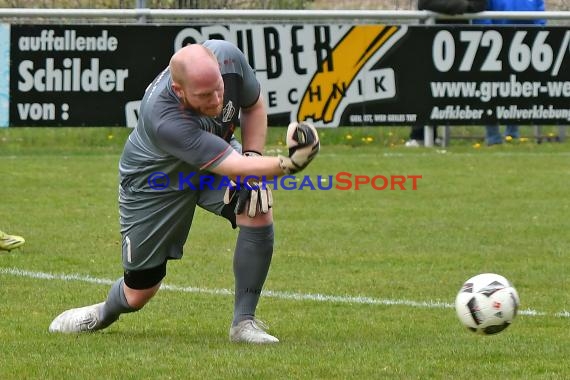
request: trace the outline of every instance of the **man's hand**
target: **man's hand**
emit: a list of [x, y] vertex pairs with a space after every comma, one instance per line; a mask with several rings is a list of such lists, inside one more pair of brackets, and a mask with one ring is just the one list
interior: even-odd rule
[[[234, 211], [236, 215], [241, 214], [247, 206], [247, 216], [254, 218], [259, 212], [264, 214], [268, 213], [273, 204], [272, 190], [266, 184], [253, 180], [249, 180], [247, 183], [237, 184], [232, 180], [224, 195], [224, 203], [229, 204], [237, 197]], [[257, 156], [262, 156], [258, 152], [246, 151], [243, 155], [248, 157]]]
[[279, 155], [280, 165], [285, 174], [293, 174], [302, 170], [311, 162], [320, 150], [320, 142], [316, 128], [309, 122], [293, 122], [289, 124], [287, 131], [286, 142], [289, 152], [289, 157]]

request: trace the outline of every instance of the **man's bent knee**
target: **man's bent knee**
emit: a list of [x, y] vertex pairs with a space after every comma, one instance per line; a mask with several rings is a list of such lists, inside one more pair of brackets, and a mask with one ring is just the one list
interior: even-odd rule
[[156, 294], [160, 287], [162, 279], [166, 276], [166, 260], [163, 264], [157, 267], [148, 269], [131, 271], [129, 270], [125, 270], [124, 275], [124, 291], [127, 302], [132, 308], [139, 309], [141, 308]]
[[153, 287], [148, 289], [132, 289], [125, 285], [124, 286], [124, 291], [127, 302], [132, 309], [140, 309], [144, 307], [157, 292], [160, 287], [160, 282]]
[[261, 227], [273, 224], [273, 218], [271, 208], [267, 214], [259, 213], [253, 218], [248, 216], [244, 213], [237, 215], [237, 225], [241, 226], [256, 227]]

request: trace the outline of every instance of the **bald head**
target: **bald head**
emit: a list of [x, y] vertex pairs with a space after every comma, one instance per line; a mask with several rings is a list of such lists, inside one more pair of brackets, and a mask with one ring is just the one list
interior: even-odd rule
[[184, 47], [175, 53], [170, 60], [170, 68], [173, 80], [182, 85], [189, 81], [193, 81], [198, 79], [203, 80], [209, 80], [216, 79], [220, 74], [218, 62], [212, 52], [207, 48], [199, 44], [192, 44]]
[[192, 44], [184, 47], [175, 53], [170, 60], [169, 66], [173, 82], [173, 89], [177, 95], [185, 105], [209, 116], [217, 116], [221, 110], [221, 106], [223, 99], [223, 81], [217, 59], [209, 49], [199, 44]]

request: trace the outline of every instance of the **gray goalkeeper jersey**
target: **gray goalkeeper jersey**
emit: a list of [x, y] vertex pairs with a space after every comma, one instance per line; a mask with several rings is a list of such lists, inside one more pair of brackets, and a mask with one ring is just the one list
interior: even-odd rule
[[140, 107], [138, 123], [125, 145], [119, 164], [120, 183], [123, 190], [131, 194], [153, 192], [158, 192], [149, 185], [149, 179], [157, 178], [155, 173], [163, 173], [162, 183], [167, 186], [159, 192], [179, 191], [189, 179], [198, 187], [199, 173], [216, 166], [230, 154], [232, 148], [229, 143], [238, 122], [240, 108], [252, 106], [260, 97], [260, 85], [253, 70], [240, 50], [229, 42], [218, 40], [209, 40], [202, 44], [213, 51], [219, 63], [225, 87], [222, 114], [216, 118], [199, 115], [192, 110], [183, 107], [171, 87], [172, 79], [168, 68], [158, 75], [147, 88]]

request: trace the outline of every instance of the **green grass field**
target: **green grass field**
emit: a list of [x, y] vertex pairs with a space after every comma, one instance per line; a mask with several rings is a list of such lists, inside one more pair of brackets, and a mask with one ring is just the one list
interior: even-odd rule
[[[348, 172], [358, 175], [422, 175], [416, 190], [378, 191], [366, 186], [359, 190], [275, 190], [275, 254], [258, 313], [282, 343], [269, 347], [231, 344], [227, 339], [233, 301], [232, 252], [236, 234], [226, 221], [199, 211], [182, 261], [171, 262], [163, 291], [141, 312], [125, 315], [106, 331], [78, 336], [54, 335], [46, 331], [51, 320], [63, 310], [103, 301], [111, 282], [121, 275], [117, 201], [117, 162], [128, 130], [109, 128], [73, 129], [15, 129], [0, 130], [0, 229], [26, 237], [24, 248], [0, 254], [0, 379], [522, 379], [566, 379], [570, 377], [570, 292], [569, 143], [514, 143], [492, 148], [473, 147], [474, 141], [456, 140], [447, 149], [406, 149], [401, 143], [408, 129], [344, 129], [324, 131], [322, 153], [304, 173], [312, 177]], [[482, 272], [497, 272], [512, 280], [520, 295], [523, 309], [511, 327], [496, 336], [476, 336], [460, 325], [452, 305], [463, 280]], [[271, 130], [269, 153], [282, 148], [282, 128]]]

